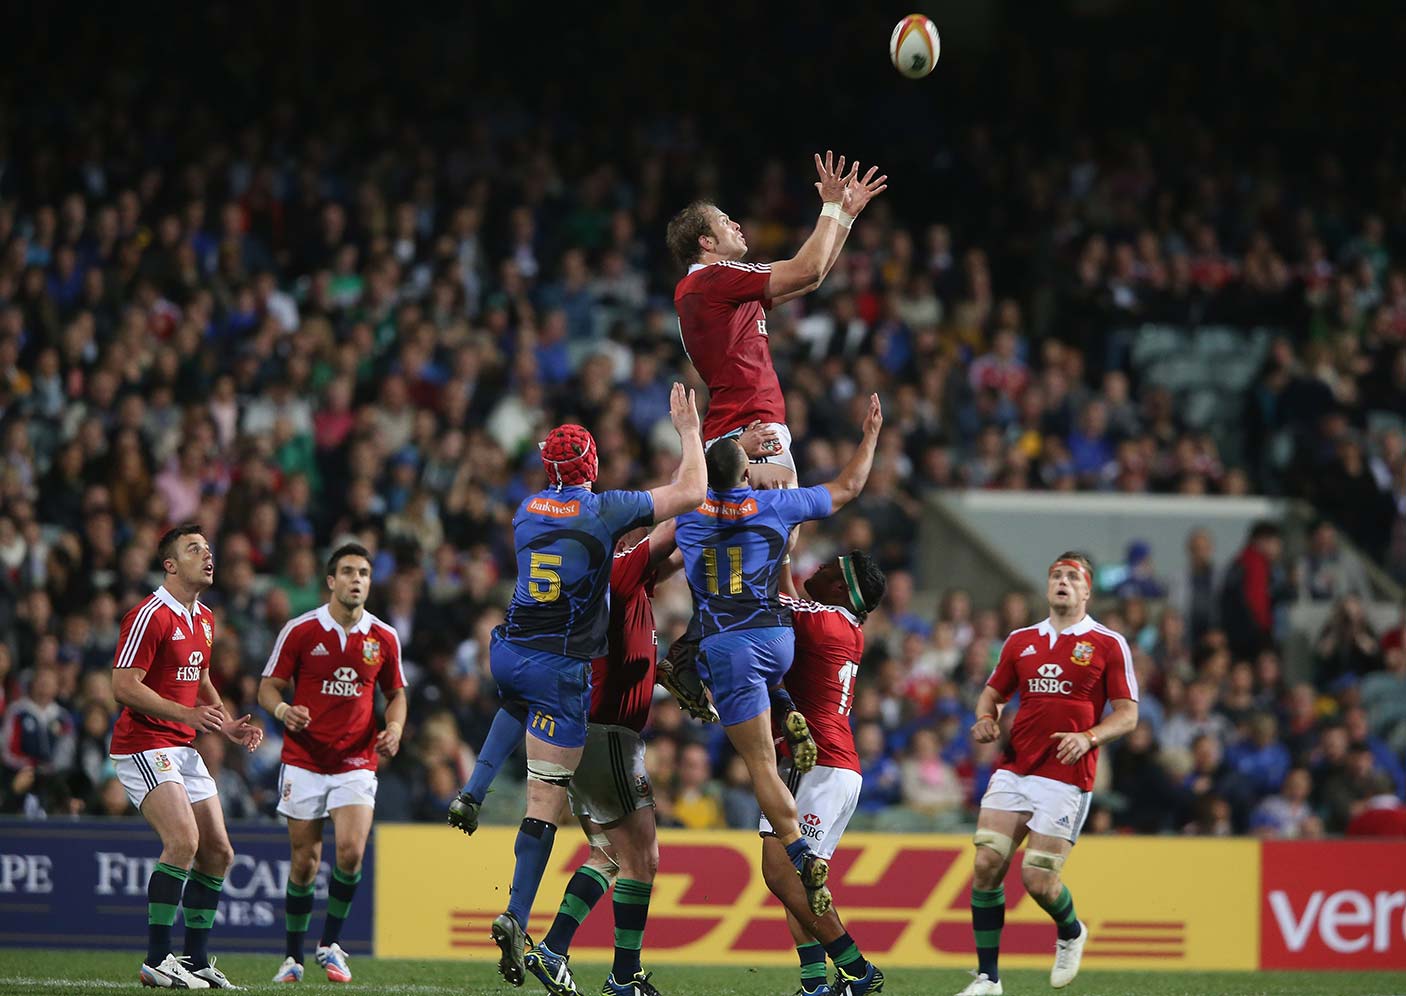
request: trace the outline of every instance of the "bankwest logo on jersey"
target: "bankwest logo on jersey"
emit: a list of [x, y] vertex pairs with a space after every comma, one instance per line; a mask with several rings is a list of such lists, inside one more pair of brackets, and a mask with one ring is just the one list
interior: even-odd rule
[[358, 674], [354, 668], [347, 666], [336, 668], [333, 679], [323, 679], [321, 692], [325, 695], [344, 697], [359, 697], [361, 693], [361, 687]]
[[758, 509], [757, 504], [754, 498], [749, 498], [740, 503], [718, 502], [707, 498], [697, 509], [700, 514], [721, 519], [736, 519], [750, 516], [756, 514]]
[[542, 515], [555, 518], [562, 518], [575, 517], [579, 515], [580, 507], [579, 499], [566, 502], [561, 502], [543, 497], [536, 497], [529, 503], [527, 511], [532, 514]]
[[1047, 663], [1040, 666], [1038, 670], [1040, 677], [1033, 677], [1028, 680], [1028, 691], [1034, 693], [1061, 694], [1072, 694], [1072, 681], [1060, 679], [1064, 669], [1056, 663]]

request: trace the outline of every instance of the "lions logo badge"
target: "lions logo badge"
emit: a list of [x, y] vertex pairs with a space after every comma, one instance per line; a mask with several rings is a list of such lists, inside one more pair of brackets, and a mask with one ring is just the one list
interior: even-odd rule
[[381, 662], [381, 646], [380, 642], [374, 639], [367, 638], [363, 642], [363, 661], [368, 665], [375, 666]]
[[646, 775], [635, 775], [635, 786], [637, 794], [642, 798], [649, 798], [652, 794], [652, 787]]
[[156, 752], [153, 757], [153, 765], [158, 772], [164, 773], [172, 770], [172, 763], [167, 755], [163, 752]]
[[1085, 641], [1081, 641], [1075, 645], [1071, 658], [1073, 664], [1080, 666], [1088, 666], [1091, 662], [1094, 650], [1094, 646], [1091, 642]]
[[210, 623], [207, 619], [202, 618], [201, 623], [207, 642], [207, 647], [212, 646], [213, 640], [213, 632]]
[[282, 797], [285, 802], [291, 799], [292, 791], [292, 787], [291, 782], [287, 782], [285, 781], [282, 792]]

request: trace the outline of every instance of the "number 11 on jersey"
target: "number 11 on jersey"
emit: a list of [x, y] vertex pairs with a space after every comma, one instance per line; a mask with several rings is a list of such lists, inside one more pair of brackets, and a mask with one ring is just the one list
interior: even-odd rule
[[859, 670], [858, 663], [847, 661], [837, 670], [837, 676], [841, 686], [841, 693], [838, 714], [842, 716], [850, 714], [853, 703], [853, 686]]
[[[727, 547], [722, 550], [726, 556], [729, 568], [727, 586], [729, 595], [741, 595], [743, 591], [742, 566], [743, 552], [741, 547]], [[718, 571], [718, 548], [708, 547], [703, 549], [703, 561], [708, 593], [712, 595], [720, 594]]]

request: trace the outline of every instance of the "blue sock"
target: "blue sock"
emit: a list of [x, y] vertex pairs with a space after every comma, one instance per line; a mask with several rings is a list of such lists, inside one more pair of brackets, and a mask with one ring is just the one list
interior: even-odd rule
[[774, 718], [784, 719], [791, 712], [797, 710], [793, 700], [783, 685], [780, 684], [769, 690], [769, 694], [771, 713]]
[[799, 872], [802, 869], [805, 857], [810, 853], [810, 848], [804, 838], [802, 837], [785, 846], [786, 853]]
[[478, 803], [482, 803], [494, 779], [505, 762], [523, 742], [527, 715], [516, 716], [505, 707], [499, 707], [480, 751], [473, 772], [462, 790]]
[[556, 829], [555, 825], [533, 818], [525, 818], [521, 823], [515, 846], [516, 862], [507, 912], [513, 916], [526, 932], [531, 908], [551, 853]]

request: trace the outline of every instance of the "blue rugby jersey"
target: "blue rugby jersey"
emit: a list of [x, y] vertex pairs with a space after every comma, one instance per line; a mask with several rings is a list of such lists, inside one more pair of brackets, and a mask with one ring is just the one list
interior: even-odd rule
[[652, 524], [654, 513], [653, 496], [643, 491], [608, 491], [598, 495], [584, 486], [544, 490], [523, 500], [513, 520], [518, 577], [503, 629], [505, 638], [518, 645], [588, 661], [608, 653], [607, 631], [609, 615], [606, 600], [616, 540], [631, 529]]
[[777, 599], [781, 563], [792, 528], [804, 521], [827, 517], [833, 509], [829, 491], [823, 486], [796, 489], [756, 491], [746, 486], [719, 493], [710, 488], [702, 506], [677, 518], [676, 543], [683, 553], [685, 569], [704, 637], [730, 631], [791, 625], [791, 611]]

